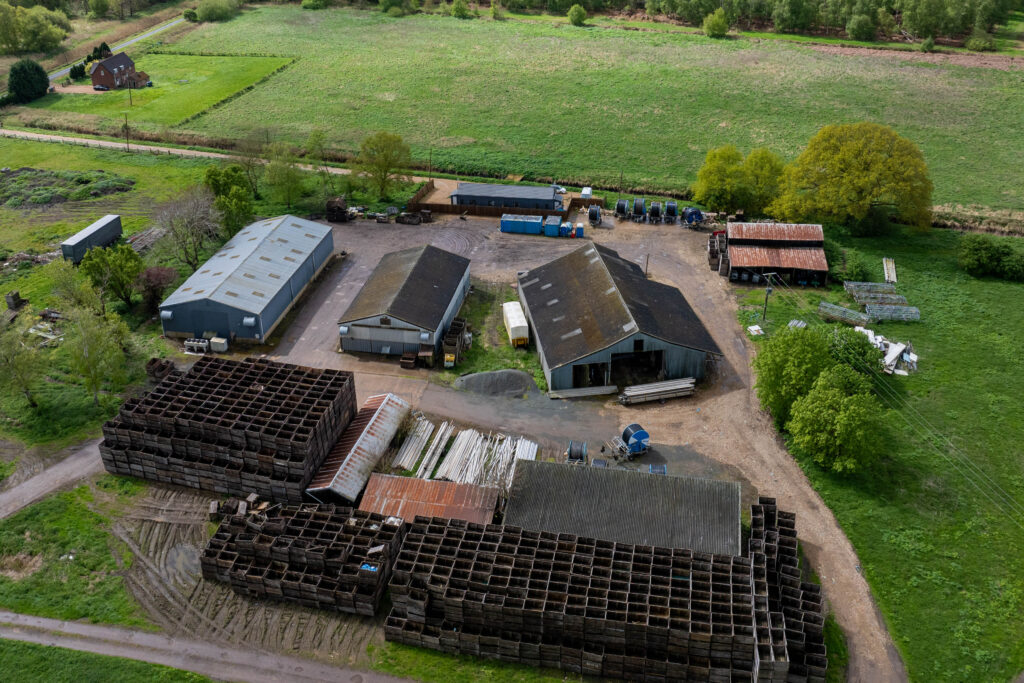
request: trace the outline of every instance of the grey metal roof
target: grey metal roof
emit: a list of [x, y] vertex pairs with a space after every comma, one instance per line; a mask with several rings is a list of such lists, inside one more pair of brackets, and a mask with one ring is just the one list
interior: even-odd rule
[[480, 197], [487, 197], [517, 199], [530, 199], [551, 200], [556, 198], [555, 188], [551, 186], [532, 186], [497, 184], [460, 182], [452, 196], [461, 195]]
[[424, 329], [435, 330], [440, 324], [449, 305], [456, 293], [470, 263], [468, 258], [429, 245], [385, 254], [339, 322], [343, 323], [383, 315], [388, 315]]
[[638, 331], [676, 345], [717, 354], [721, 351], [678, 289], [647, 279], [639, 266], [620, 257], [617, 252], [600, 245], [590, 244], [518, 276], [518, 280], [548, 366], [556, 368], [602, 350], [632, 335]]
[[100, 64], [113, 73], [115, 68], [133, 66], [134, 62], [125, 52], [121, 52], [94, 63], [90, 70], [90, 75]]
[[285, 215], [249, 224], [231, 239], [161, 304], [161, 308], [203, 299], [215, 301], [246, 312], [261, 313], [268, 304], [323, 240], [331, 235], [331, 227], [289, 215]]
[[89, 237], [97, 230], [115, 220], [120, 220], [120, 215], [107, 215], [99, 219], [88, 226], [62, 242], [62, 245], [72, 246]]
[[740, 485], [736, 482], [650, 474], [633, 471], [534, 461], [517, 460], [503, 523], [528, 529], [550, 531], [626, 543], [690, 549], [695, 551], [739, 556], [741, 547], [740, 510]]

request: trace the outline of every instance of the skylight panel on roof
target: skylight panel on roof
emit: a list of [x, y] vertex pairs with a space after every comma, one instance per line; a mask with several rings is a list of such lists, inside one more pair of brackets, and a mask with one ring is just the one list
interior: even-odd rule
[[535, 278], [533, 279], [521, 284], [521, 287], [525, 288], [525, 287], [538, 283], [540, 278]]
[[560, 339], [565, 340], [582, 334], [582, 328], [577, 328], [567, 333], [562, 335]]
[[552, 283], [547, 283], [543, 285], [542, 285], [540, 289], [543, 290], [545, 290], [551, 287], [552, 285]]
[[225, 291], [225, 294], [229, 296], [236, 297], [239, 295], [235, 292], [231, 291]]
[[631, 331], [637, 328], [635, 321], [630, 321], [630, 322], [622, 326], [624, 331], [627, 332]]
[[254, 291], [251, 293], [255, 296], [263, 298], [265, 295], [263, 292], [258, 291]]
[[549, 300], [546, 305], [550, 307], [551, 306], [558, 303], [559, 299], [555, 298], [556, 299]]

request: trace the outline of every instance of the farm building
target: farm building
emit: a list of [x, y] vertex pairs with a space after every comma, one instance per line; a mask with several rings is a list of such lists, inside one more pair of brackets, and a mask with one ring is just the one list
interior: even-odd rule
[[455, 205], [518, 208], [562, 211], [563, 205], [562, 199], [553, 186], [526, 186], [460, 182], [457, 187], [456, 192], [451, 195], [451, 203]]
[[331, 258], [334, 247], [331, 227], [289, 215], [285, 215], [250, 224], [231, 239], [160, 305], [160, 315], [165, 335], [180, 337], [201, 337], [208, 333], [225, 338], [264, 341]]
[[810, 224], [754, 223], [728, 223], [724, 245], [714, 248], [709, 245], [709, 259], [714, 253], [718, 260], [712, 259], [711, 265], [730, 280], [759, 282], [765, 273], [773, 273], [792, 284], [825, 284], [828, 272], [828, 266], [823, 247], [823, 231], [821, 225]]
[[61, 243], [61, 250], [64, 258], [76, 264], [80, 263], [89, 249], [96, 247], [106, 247], [118, 240], [122, 235], [122, 225], [119, 215], [106, 215]]
[[620, 257], [617, 252], [599, 245], [587, 245], [544, 265], [518, 274], [519, 295], [535, 340], [549, 388], [553, 391], [588, 387], [623, 386], [640, 382], [690, 377], [703, 379], [708, 359], [721, 354], [719, 348], [678, 289], [647, 279], [639, 266]]
[[535, 461], [517, 461], [507, 501], [504, 524], [523, 528], [549, 531], [640, 545], [690, 549], [701, 552], [739, 556], [741, 545], [740, 508], [740, 483], [697, 478], [656, 475], [622, 469], [610, 469]]
[[373, 473], [365, 488], [359, 509], [387, 516], [396, 516], [411, 523], [418, 516], [453, 518], [481, 524], [490, 524], [493, 520], [499, 497], [499, 488], [470, 484]]
[[343, 351], [400, 355], [406, 352], [428, 350], [432, 353], [440, 347], [444, 336], [458, 312], [469, 290], [469, 260], [459, 255], [431, 246], [424, 246], [385, 254], [339, 322], [340, 345]]
[[90, 68], [90, 75], [93, 86], [103, 86], [110, 89], [125, 87], [139, 88], [145, 86], [150, 79], [145, 72], [137, 72], [133, 61], [125, 52], [120, 52], [105, 59], [93, 63]]

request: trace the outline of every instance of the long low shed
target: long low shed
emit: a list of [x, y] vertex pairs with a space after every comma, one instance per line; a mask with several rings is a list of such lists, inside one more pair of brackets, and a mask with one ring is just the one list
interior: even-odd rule
[[384, 515], [398, 517], [410, 523], [418, 516], [454, 518], [480, 524], [490, 524], [493, 520], [500, 493], [498, 488], [471, 484], [374, 473], [367, 484], [359, 509]]
[[123, 233], [120, 215], [106, 215], [61, 243], [61, 250], [64, 258], [77, 264], [84, 258], [88, 250], [92, 248], [109, 246], [121, 237]]

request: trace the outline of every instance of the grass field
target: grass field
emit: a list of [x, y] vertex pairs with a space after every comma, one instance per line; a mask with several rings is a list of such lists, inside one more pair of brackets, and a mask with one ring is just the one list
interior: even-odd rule
[[211, 679], [193, 673], [137, 661], [61, 648], [8, 640], [0, 640], [0, 655], [5, 673], [5, 680], [11, 683], [106, 683], [110, 681], [130, 681], [134, 683], [202, 683]]
[[247, 87], [290, 62], [289, 58], [273, 57], [231, 57], [164, 54], [146, 54], [137, 60], [136, 69], [147, 72], [154, 86], [128, 91], [123, 89], [85, 94], [50, 94], [30, 104], [32, 108], [85, 114], [121, 120], [126, 113], [130, 122], [172, 125], [179, 123]]
[[[1024, 532], [1003, 515], [955, 467], [926, 443], [902, 418], [915, 415], [908, 408], [886, 414], [883, 461], [877, 469], [850, 477], [830, 475], [803, 458], [799, 462], [836, 516], [858, 552], [864, 571], [914, 681], [992, 681], [1012, 679], [1024, 666], [1024, 623], [1019, 618], [1024, 608]], [[891, 339], [910, 340], [920, 357], [919, 371], [905, 378], [888, 378], [888, 383], [899, 396], [1018, 501], [1024, 500], [1024, 465], [1018, 440], [1024, 431], [1024, 407], [1014, 398], [1024, 384], [1024, 356], [1019, 341], [1024, 335], [1024, 309], [1015, 303], [1024, 295], [1024, 284], [971, 278], [957, 269], [955, 253], [959, 235], [948, 230], [922, 235], [905, 233], [886, 238], [842, 240], [845, 247], [859, 252], [872, 267], [875, 280], [882, 280], [881, 256], [895, 257], [899, 275], [898, 291], [922, 310], [922, 322], [877, 324], [872, 328]], [[822, 291], [808, 291], [793, 295], [778, 287], [769, 298], [768, 331], [799, 317], [811, 321]], [[759, 321], [764, 288], [743, 294], [742, 323]], [[825, 294], [829, 301], [847, 300], [840, 287]]]
[[67, 492], [55, 494], [0, 521], [0, 563], [10, 572], [0, 576], [0, 607], [22, 613], [64, 620], [86, 619], [94, 622], [147, 628], [151, 626], [142, 609], [126, 590], [121, 574], [129, 568], [132, 560], [132, 554], [104, 530], [108, 514], [114, 514], [143, 489], [142, 485], [130, 480], [104, 475], [98, 479], [95, 487], [83, 486]]
[[307, 13], [295, 6], [267, 6], [246, 12], [228, 23], [203, 25], [174, 45], [175, 50], [296, 55], [301, 61], [254, 89], [182, 127], [215, 138], [267, 130], [299, 144], [314, 127], [328, 127], [332, 146], [351, 152], [367, 134], [382, 128], [400, 133], [412, 144], [415, 157], [425, 164], [431, 156], [435, 168], [500, 175], [552, 176], [576, 184], [616, 185], [622, 173], [625, 184], [679, 191], [689, 185], [708, 148], [733, 142], [743, 150], [765, 144], [793, 158], [822, 124], [869, 119], [891, 125], [922, 147], [936, 183], [935, 204], [953, 202], [1002, 208], [1019, 205], [1024, 198], [1016, 163], [1024, 149], [1024, 137], [1005, 133], [1024, 128], [1024, 72], [933, 65], [899, 57], [837, 56], [779, 41], [714, 41], [698, 35], [581, 29], [545, 22], [461, 20], [423, 15], [395, 20], [378, 13], [343, 9]]

